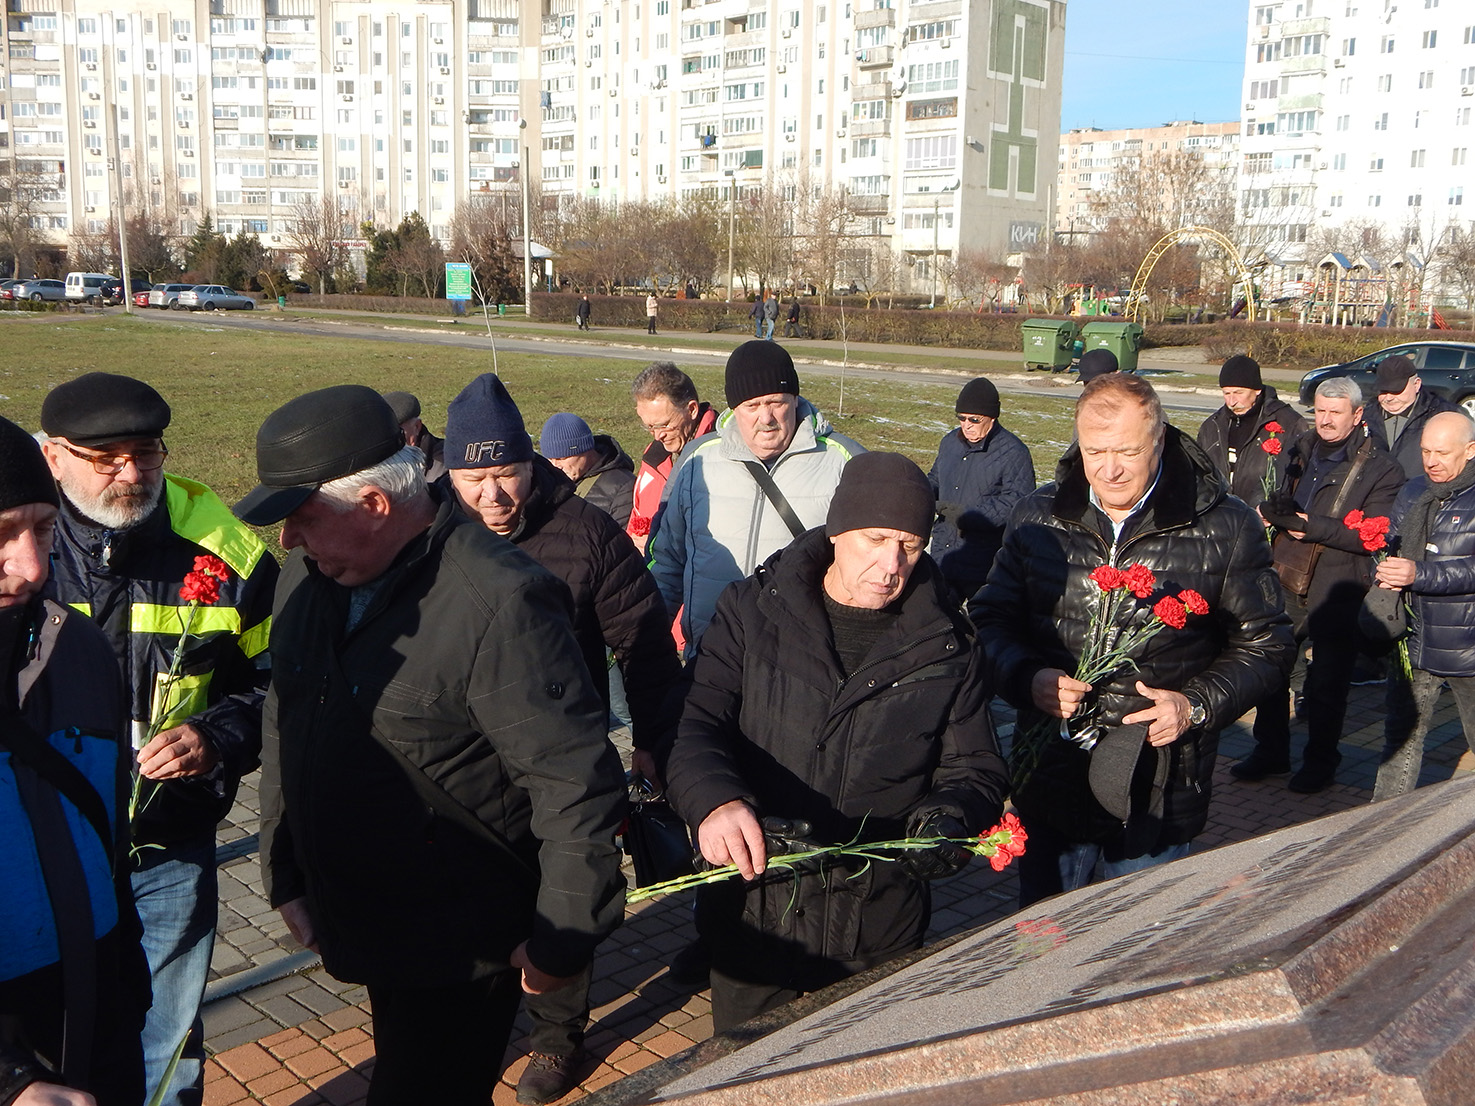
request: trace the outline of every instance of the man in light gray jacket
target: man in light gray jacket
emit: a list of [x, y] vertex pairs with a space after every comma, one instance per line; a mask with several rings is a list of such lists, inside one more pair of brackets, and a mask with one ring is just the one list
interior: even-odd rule
[[759, 564], [804, 531], [823, 524], [844, 464], [865, 449], [845, 436], [834, 433], [821, 413], [801, 395], [792, 357], [779, 344], [755, 339], [736, 348], [726, 364], [725, 391], [729, 409], [719, 417], [715, 431], [688, 444], [668, 485], [652, 534], [652, 569], [669, 610], [681, 609], [687, 656], [692, 656], [726, 585], [750, 575]]

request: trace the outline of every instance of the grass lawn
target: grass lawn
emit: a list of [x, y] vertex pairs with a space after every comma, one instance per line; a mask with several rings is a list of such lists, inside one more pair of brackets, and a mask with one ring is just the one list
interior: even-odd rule
[[[385, 391], [404, 388], [420, 397], [427, 426], [442, 433], [447, 404], [472, 377], [493, 369], [491, 352], [347, 338], [258, 332], [181, 323], [178, 327], [144, 324], [121, 315], [70, 318], [1, 316], [0, 413], [29, 429], [39, 429], [40, 406], [48, 389], [81, 373], [98, 370], [132, 375], [153, 384], [174, 408], [168, 470], [209, 483], [228, 503], [243, 495], [255, 482], [254, 437], [264, 417], [296, 394], [333, 384], [357, 382]], [[634, 414], [627, 387], [638, 367], [627, 360], [499, 353], [497, 365], [535, 440], [547, 416], [560, 411], [576, 411], [597, 431], [611, 434], [636, 458], [648, 439]], [[927, 469], [942, 435], [956, 424], [952, 408], [959, 384], [848, 379], [842, 398], [839, 378], [803, 373], [804, 394], [831, 418], [835, 428], [869, 448], [904, 452]], [[1003, 422], [1031, 446], [1039, 479], [1048, 479], [1071, 436], [1072, 389], [1057, 396], [1005, 396]], [[700, 394], [721, 404], [721, 370], [691, 367]]]

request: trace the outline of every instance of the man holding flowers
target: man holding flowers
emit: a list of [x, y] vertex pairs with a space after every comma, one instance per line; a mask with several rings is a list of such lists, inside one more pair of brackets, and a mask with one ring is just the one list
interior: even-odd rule
[[1225, 360], [1218, 377], [1225, 404], [1205, 419], [1197, 434], [1197, 442], [1229, 483], [1231, 492], [1251, 506], [1258, 506], [1278, 484], [1284, 465], [1283, 441], [1292, 441], [1307, 429], [1306, 421], [1295, 409], [1278, 397], [1275, 387], [1263, 384], [1259, 363], [1247, 355], [1237, 354]]
[[1019, 710], [1011, 754], [1015, 804], [1031, 838], [1020, 869], [1022, 904], [1088, 884], [1094, 873], [1109, 878], [1182, 857], [1206, 821], [1219, 731], [1274, 686], [1290, 663], [1291, 636], [1259, 518], [1229, 491], [1210, 460], [1190, 438], [1167, 424], [1151, 384], [1132, 374], [1113, 374], [1091, 381], [1076, 404], [1076, 441], [1059, 464], [1055, 478], [1016, 508], [988, 583], [969, 607], [1001, 695]]

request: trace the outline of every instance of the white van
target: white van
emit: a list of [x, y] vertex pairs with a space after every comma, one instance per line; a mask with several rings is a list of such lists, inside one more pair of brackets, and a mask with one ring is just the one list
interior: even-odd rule
[[66, 300], [77, 302], [100, 303], [102, 295], [102, 286], [110, 282], [115, 282], [117, 278], [106, 274], [82, 272], [69, 272], [65, 279], [64, 296]]

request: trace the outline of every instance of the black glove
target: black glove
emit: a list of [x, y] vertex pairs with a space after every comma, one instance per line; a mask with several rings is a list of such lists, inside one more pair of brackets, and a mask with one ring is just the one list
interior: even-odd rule
[[935, 517], [941, 521], [956, 520], [965, 510], [961, 504], [949, 501], [938, 501], [935, 506]]
[[[950, 842], [943, 842], [929, 849], [905, 852], [900, 862], [905, 871], [914, 878], [922, 880], [934, 880], [953, 876], [965, 867], [974, 854], [964, 846]], [[934, 837], [965, 838], [971, 836], [964, 825], [953, 816], [934, 811], [913, 815], [908, 824], [908, 837]]]
[[1290, 495], [1282, 492], [1277, 492], [1266, 500], [1260, 507], [1260, 513], [1266, 522], [1281, 529], [1299, 531], [1305, 527], [1305, 520], [1300, 517], [1300, 509]]
[[771, 816], [761, 818], [760, 825], [764, 835], [765, 848], [769, 857], [804, 851], [818, 847], [818, 843], [808, 838], [813, 829], [810, 823], [801, 819], [792, 820]]

